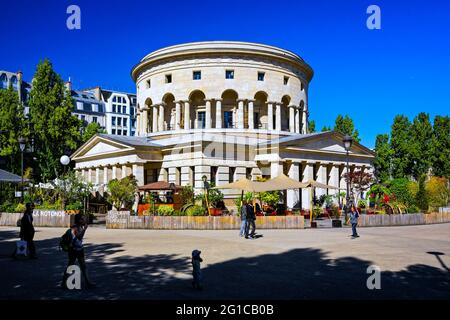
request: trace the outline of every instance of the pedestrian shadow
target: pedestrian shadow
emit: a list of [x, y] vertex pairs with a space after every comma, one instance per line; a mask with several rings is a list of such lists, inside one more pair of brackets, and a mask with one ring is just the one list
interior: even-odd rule
[[[333, 259], [324, 250], [312, 248], [296, 249], [280, 253], [237, 258], [208, 265], [202, 268], [204, 291], [195, 291], [191, 285], [191, 266], [189, 253], [185, 256], [170, 254], [143, 255], [135, 256], [117, 254], [124, 252], [123, 243], [86, 244], [87, 267], [90, 277], [98, 286], [91, 290], [65, 290], [58, 288], [67, 262], [66, 253], [57, 250], [58, 238], [35, 241], [39, 256], [39, 260], [16, 261], [5, 259], [0, 259], [2, 289], [0, 299], [110, 299], [156, 299], [160, 300], [173, 299], [273, 299], [277, 300], [292, 299], [450, 299], [450, 274], [448, 270], [418, 263], [411, 265], [400, 271], [381, 271], [381, 290], [368, 290], [367, 285], [368, 274], [367, 269], [373, 262], [350, 256]], [[1, 241], [0, 246], [0, 255], [11, 250], [11, 242]], [[14, 232], [0, 231], [0, 239], [9, 239], [17, 234]], [[208, 263], [208, 255], [203, 255], [204, 266]]]

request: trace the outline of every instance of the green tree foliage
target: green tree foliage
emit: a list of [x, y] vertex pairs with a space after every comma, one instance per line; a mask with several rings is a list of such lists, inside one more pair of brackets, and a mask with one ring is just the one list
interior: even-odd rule
[[59, 162], [60, 157], [68, 150], [74, 151], [81, 140], [80, 133], [81, 124], [77, 117], [72, 115], [73, 103], [71, 96], [65, 89], [64, 84], [59, 75], [54, 71], [51, 63], [47, 59], [38, 64], [34, 79], [29, 101], [31, 126], [31, 135], [34, 139], [35, 153], [37, 164], [38, 176], [45, 181], [52, 179], [59, 175], [63, 169]]
[[374, 174], [378, 182], [383, 182], [387, 181], [390, 177], [390, 164], [392, 153], [389, 143], [389, 138], [388, 134], [380, 134], [376, 136], [375, 149], [374, 169]]
[[94, 136], [94, 135], [102, 133], [106, 133], [106, 131], [102, 129], [98, 123], [92, 122], [83, 127], [82, 132], [82, 143], [84, 143], [86, 142]]
[[432, 147], [433, 129], [429, 119], [429, 115], [423, 112], [417, 115], [414, 119], [410, 129], [409, 142], [408, 144], [409, 148], [409, 159], [411, 167], [411, 173], [417, 180], [420, 175], [427, 174], [432, 164]]
[[409, 158], [410, 154], [409, 147], [410, 140], [409, 139], [411, 124], [407, 117], [402, 115], [397, 115], [391, 128], [391, 140], [390, 144], [392, 155], [391, 161], [392, 163], [392, 176], [395, 178], [401, 178], [408, 177], [411, 173], [411, 163]]
[[5, 166], [6, 170], [11, 171], [19, 175], [21, 171], [21, 152], [19, 146], [18, 139], [20, 136], [27, 137], [28, 132], [23, 111], [23, 106], [20, 104], [17, 92], [12, 89], [12, 85], [6, 90], [0, 90], [0, 157], [5, 158]]
[[342, 115], [338, 115], [335, 121], [334, 131], [341, 133], [345, 135], [349, 135], [353, 137], [353, 138], [356, 142], [360, 142], [359, 133], [355, 128], [353, 120], [347, 115], [343, 116]]
[[448, 179], [441, 177], [431, 177], [431, 179], [427, 182], [425, 187], [428, 199], [429, 199], [429, 204], [436, 212], [439, 207], [447, 206], [449, 201], [450, 191], [448, 187]]
[[425, 180], [426, 176], [422, 175], [419, 179], [418, 184], [418, 190], [416, 194], [416, 204], [420, 210], [424, 212], [428, 211], [429, 206], [429, 202], [425, 186]]
[[127, 209], [131, 208], [132, 204], [134, 200], [137, 187], [137, 182], [136, 178], [132, 175], [126, 177], [119, 180], [117, 179], [113, 179], [108, 182], [108, 190], [110, 195], [108, 200], [116, 209], [127, 208]]
[[448, 116], [436, 116], [434, 120], [433, 131], [432, 156], [432, 168], [433, 174], [437, 176], [450, 178], [450, 120]]
[[321, 131], [321, 132], [325, 132], [333, 130], [330, 128], [332, 127], [326, 126], [324, 126]]
[[316, 131], [316, 125], [314, 120], [309, 120], [308, 123], [308, 133], [315, 133]]
[[411, 193], [410, 182], [407, 178], [401, 178], [397, 179], [394, 179], [388, 182], [387, 186], [389, 189], [391, 193], [395, 198], [397, 202], [407, 207], [409, 207], [415, 204], [415, 202], [414, 195]]

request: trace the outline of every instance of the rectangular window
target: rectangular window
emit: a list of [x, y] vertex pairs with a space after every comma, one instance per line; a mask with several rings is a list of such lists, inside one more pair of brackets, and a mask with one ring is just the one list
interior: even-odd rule
[[112, 124], [113, 126], [116, 125], [116, 117], [112, 117]]
[[122, 118], [118, 117], [117, 120], [118, 125], [121, 126], [122, 124]]
[[122, 135], [122, 130], [118, 129], [120, 130], [117, 130], [117, 134], [120, 135]]
[[226, 74], [225, 75], [226, 79], [234, 79], [234, 70], [226, 70]]
[[116, 130], [114, 129], [112, 129], [112, 134], [115, 135], [116, 134]]
[[284, 85], [287, 85], [289, 80], [289, 77], [285, 76], [284, 79]]
[[123, 125], [126, 126], [127, 126], [127, 118], [124, 118], [123, 121]]
[[259, 81], [264, 81], [265, 73], [263, 72], [258, 72], [257, 79]]
[[254, 114], [254, 128], [259, 128], [259, 114], [260, 113], [256, 112]]
[[223, 121], [224, 119], [224, 128], [232, 128], [233, 126], [233, 112], [231, 111], [226, 111], [222, 114], [224, 114]]
[[94, 115], [93, 120], [92, 122], [97, 123], [98, 121], [97, 120], [97, 116], [96, 118]]
[[246, 178], [250, 180], [252, 179], [252, 173], [251, 175], [252, 169], [253, 168], [246, 168]]
[[115, 102], [117, 102], [117, 98], [118, 97], [114, 96], [112, 101]]
[[198, 124], [197, 128], [200, 129], [204, 129], [206, 125], [206, 113], [204, 111], [200, 111], [199, 113], [198, 111], [198, 118], [197, 122]]
[[124, 136], [127, 136], [127, 130], [124, 130], [123, 133]]
[[81, 115], [81, 120], [84, 121], [85, 121], [85, 115]]
[[124, 114], [128, 113], [126, 111], [126, 106], [123, 106], [123, 114]]
[[165, 77], [165, 83], [172, 83], [172, 76], [171, 74], [167, 74]]
[[193, 80], [200, 80], [201, 78], [201, 71], [193, 71]]
[[210, 169], [210, 177], [211, 175], [210, 183], [216, 185], [216, 181], [218, 168], [217, 166], [211, 166]]
[[114, 103], [112, 106], [112, 112], [115, 113], [116, 113], [116, 106]]

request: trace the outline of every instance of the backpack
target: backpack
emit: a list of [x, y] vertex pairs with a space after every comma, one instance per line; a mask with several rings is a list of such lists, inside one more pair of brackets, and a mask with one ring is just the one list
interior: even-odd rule
[[72, 230], [70, 229], [68, 229], [62, 236], [60, 240], [59, 245], [62, 250], [66, 252], [72, 247], [72, 239], [73, 241], [72, 234]]

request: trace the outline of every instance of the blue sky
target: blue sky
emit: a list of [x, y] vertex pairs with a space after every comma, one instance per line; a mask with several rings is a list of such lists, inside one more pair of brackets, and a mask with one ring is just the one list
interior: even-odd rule
[[[150, 51], [166, 46], [190, 41], [229, 40], [259, 42], [277, 46], [296, 52], [316, 71], [310, 86], [309, 103], [311, 118], [315, 120], [319, 131], [325, 125], [332, 125], [338, 113], [349, 114], [356, 122], [363, 144], [373, 148], [376, 134], [389, 132], [395, 114], [404, 114], [411, 118], [421, 111], [428, 112], [433, 119], [436, 114], [447, 115], [450, 108], [450, 18], [450, 5], [448, 1], [396, 1], [366, 0], [266, 1], [241, 0], [215, 1], [148, 1], [129, 0], [125, 1], [33, 0], [0, 1], [0, 38], [2, 42], [0, 53], [0, 69], [13, 71], [21, 69], [26, 80], [30, 80], [39, 61], [47, 56], [64, 79], [70, 76], [76, 89], [99, 85], [106, 88], [134, 92], [135, 87], [130, 75], [131, 67]], [[382, 30], [366, 29], [366, 8], [372, 4], [381, 6]], [[81, 30], [67, 30], [66, 25], [66, 9], [71, 3], [81, 7]]]

